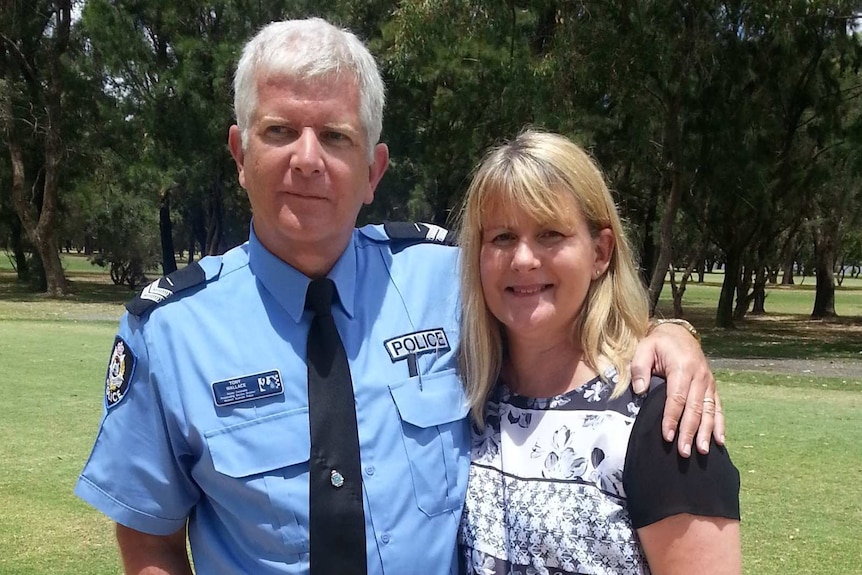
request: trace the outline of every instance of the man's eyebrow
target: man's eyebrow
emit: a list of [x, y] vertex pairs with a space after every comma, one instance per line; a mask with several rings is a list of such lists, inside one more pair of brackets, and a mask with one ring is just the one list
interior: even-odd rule
[[323, 128], [327, 130], [339, 131], [354, 134], [360, 134], [361, 130], [348, 123], [334, 122], [329, 123], [324, 123]]

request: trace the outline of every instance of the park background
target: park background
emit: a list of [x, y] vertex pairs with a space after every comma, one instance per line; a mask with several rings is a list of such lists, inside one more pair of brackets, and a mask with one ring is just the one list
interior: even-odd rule
[[862, 574], [862, 278], [862, 150], [860, 2], [799, 0], [701, 1], [478, 1], [4, 0], [0, 3], [0, 248], [0, 363], [4, 409], [0, 429], [0, 574], [120, 573], [110, 523], [70, 494], [99, 424], [104, 371], [122, 305], [142, 284], [204, 255], [220, 253], [246, 239], [250, 214], [225, 142], [232, 115], [232, 75], [240, 47], [261, 25], [278, 18], [320, 15], [351, 28], [368, 43], [381, 65], [389, 94], [383, 136], [393, 161], [362, 221], [415, 220], [447, 225], [483, 150], [529, 125], [562, 132], [584, 145], [602, 165], [631, 233], [657, 316], [686, 316], [704, 335], [704, 348], [713, 361], [729, 421], [731, 453], [742, 475], [744, 573]]

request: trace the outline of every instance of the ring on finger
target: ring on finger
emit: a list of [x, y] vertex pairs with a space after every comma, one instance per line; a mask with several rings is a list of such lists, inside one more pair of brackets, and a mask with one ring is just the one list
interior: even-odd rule
[[703, 399], [703, 403], [715, 403], [715, 400], [712, 398], [706, 397]]

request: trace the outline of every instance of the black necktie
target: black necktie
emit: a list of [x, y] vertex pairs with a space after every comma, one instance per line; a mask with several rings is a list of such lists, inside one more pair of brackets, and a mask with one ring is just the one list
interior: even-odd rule
[[312, 575], [365, 575], [367, 571], [365, 530], [358, 432], [352, 383], [346, 354], [330, 311], [336, 288], [330, 278], [312, 280], [307, 290], [306, 307], [314, 312], [307, 343], [309, 413], [311, 445], [310, 464], [310, 570]]

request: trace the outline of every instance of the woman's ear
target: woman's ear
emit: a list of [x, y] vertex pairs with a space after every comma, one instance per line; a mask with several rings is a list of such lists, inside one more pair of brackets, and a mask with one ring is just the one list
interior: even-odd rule
[[611, 228], [603, 228], [598, 233], [594, 239], [595, 251], [595, 255], [594, 272], [597, 278], [607, 271], [615, 246], [615, 239]]

